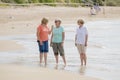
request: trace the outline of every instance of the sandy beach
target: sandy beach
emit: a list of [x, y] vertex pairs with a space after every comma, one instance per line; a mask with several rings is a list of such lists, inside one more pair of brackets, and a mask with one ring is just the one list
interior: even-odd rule
[[[52, 7], [44, 6], [40, 7], [37, 6], [33, 7], [4, 7], [6, 8], [0, 7], [0, 37], [13, 36], [23, 35], [30, 34], [34, 34], [36, 33], [36, 29], [37, 27], [40, 23], [41, 18], [46, 17], [49, 19], [49, 28], [53, 23], [54, 25], [54, 20], [57, 18], [61, 18], [63, 22], [62, 22], [63, 24], [61, 25], [71, 24], [75, 24], [77, 20], [77, 19], [82, 18], [87, 22], [97, 21], [104, 20], [109, 20], [120, 19], [120, 7], [107, 7], [105, 8], [106, 12], [106, 14], [103, 14], [102, 8], [101, 6], [101, 11], [98, 15], [92, 16], [90, 14], [89, 8], [85, 7], [86, 8], [80, 7], [75, 8], [73, 7]], [[41, 80], [49, 80], [47, 79], [54, 80], [67, 80], [65, 79], [72, 80], [98, 80], [100, 79], [84, 76], [82, 76], [78, 74], [70, 72], [56, 70], [52, 70], [45, 68], [28, 67], [20, 65], [4, 64], [0, 64], [0, 80], [10, 80], [8, 79], [15, 80], [34, 80], [32, 79]], [[24, 46], [22, 44], [18, 44], [15, 39], [9, 40], [4, 40], [0, 39], [0, 52], [8, 52], [6, 53], [17, 51], [21, 51], [25, 50]]]
[[49, 25], [48, 23], [49, 28], [53, 23], [54, 25], [54, 20], [57, 18], [61, 18], [63, 26], [65, 24], [71, 24], [76, 23], [77, 19], [82, 18], [87, 22], [91, 21], [102, 20], [110, 20], [119, 19], [120, 17], [120, 7], [106, 7], [105, 10], [106, 11], [104, 15], [103, 13], [102, 8], [101, 6], [101, 11], [97, 14], [99, 15], [91, 16], [90, 13], [90, 8], [86, 7], [87, 8], [81, 7], [76, 7], [78, 8], [70, 7], [50, 7], [45, 6], [41, 7], [15, 7], [7, 8], [9, 7], [4, 8], [0, 8], [0, 35], [8, 35], [25, 34], [32, 34], [36, 32], [36, 27], [40, 24], [40, 20], [44, 17], [47, 17], [49, 20]]
[[67, 79], [72, 80], [101, 80], [99, 79], [90, 77], [80, 76], [79, 74], [67, 72], [65, 71], [52, 70], [45, 68], [28, 67], [19, 65], [0, 65], [0, 73], [1, 77], [0, 75], [0, 80], [11, 80], [9, 79], [16, 80], [35, 80], [33, 79], [40, 80], [50, 80], [48, 79], [53, 80], [62, 80], [60, 79], [65, 80]]

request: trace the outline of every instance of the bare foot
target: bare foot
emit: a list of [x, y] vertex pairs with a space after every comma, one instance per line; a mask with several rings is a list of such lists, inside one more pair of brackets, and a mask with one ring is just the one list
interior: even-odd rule
[[44, 66], [47, 67], [47, 63], [46, 62]]
[[83, 66], [83, 64], [80, 65]]
[[66, 67], [66, 64], [64, 64], [64, 67]]
[[65, 63], [61, 69], [64, 70], [66, 66], [66, 65]]
[[42, 63], [38, 64], [41, 66], [39, 67], [42, 67]]
[[55, 69], [58, 69], [58, 64], [56, 64], [55, 67]]

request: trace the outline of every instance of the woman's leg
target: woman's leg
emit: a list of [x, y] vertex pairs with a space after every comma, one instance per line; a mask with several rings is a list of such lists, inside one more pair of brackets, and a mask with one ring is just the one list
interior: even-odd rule
[[42, 64], [43, 57], [43, 53], [40, 53], [40, 64]]
[[81, 66], [83, 66], [83, 59], [84, 61], [83, 57], [84, 57], [82, 52], [81, 54], [80, 52], [80, 54]]
[[56, 61], [56, 65], [58, 65], [58, 61], [59, 57], [58, 56], [58, 44], [57, 43], [53, 43], [53, 46], [52, 46], [54, 54]]
[[40, 45], [40, 41], [38, 41], [37, 40], [39, 49], [40, 55], [39, 53], [40, 64], [42, 64], [43, 56], [43, 45]]
[[[58, 64], [58, 59], [59, 59], [58, 55], [55, 55], [56, 63], [57, 66]], [[57, 52], [56, 54], [58, 54]]]
[[85, 66], [87, 62], [87, 57], [85, 53], [84, 55], [84, 62]]
[[47, 64], [47, 53], [44, 53], [44, 55], [45, 67]]
[[64, 64], [65, 67], [66, 65], [66, 59], [64, 54], [62, 57]]
[[64, 48], [62, 44], [63, 43], [59, 43], [58, 45], [58, 49], [60, 53], [60, 57], [61, 55], [64, 63], [64, 66], [66, 66], [66, 60], [64, 52]]
[[86, 49], [84, 45], [81, 45], [81, 65], [83, 65], [83, 62], [85, 66], [86, 64], [86, 53], [85, 55]]
[[43, 45], [44, 43], [44, 58], [45, 66], [47, 66], [47, 54], [49, 49], [47, 48], [49, 48], [48, 45], [48, 41], [44, 41]]
[[80, 55], [81, 66], [83, 66], [83, 56], [82, 49], [82, 45], [81, 44], [77, 44], [77, 48]]

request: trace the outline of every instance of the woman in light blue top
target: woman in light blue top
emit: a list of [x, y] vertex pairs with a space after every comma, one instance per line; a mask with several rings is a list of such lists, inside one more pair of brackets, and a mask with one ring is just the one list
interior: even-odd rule
[[58, 54], [60, 54], [60, 57], [61, 55], [64, 62], [64, 66], [66, 66], [66, 61], [64, 52], [63, 43], [64, 45], [65, 34], [64, 30], [62, 26], [60, 26], [61, 22], [61, 21], [62, 20], [58, 19], [56, 20], [55, 21], [55, 26], [57, 26], [53, 28], [51, 39], [51, 45], [53, 49], [54, 54], [56, 59], [56, 65], [58, 65]]

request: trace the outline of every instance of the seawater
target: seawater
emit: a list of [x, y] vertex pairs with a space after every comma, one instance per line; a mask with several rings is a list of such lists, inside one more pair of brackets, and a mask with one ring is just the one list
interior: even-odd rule
[[[57, 68], [55, 68], [55, 60], [53, 52], [51, 47], [49, 48], [48, 59], [48, 68], [53, 69], [64, 70], [76, 73], [78, 73], [81, 75], [85, 75], [90, 76], [97, 77], [104, 80], [120, 80], [120, 20], [103, 20], [105, 21], [101, 21], [87, 22], [85, 25], [87, 28], [89, 32], [89, 38], [87, 52], [87, 66], [85, 67], [81, 67], [80, 64], [79, 54], [74, 44], [75, 34], [75, 33], [77, 26], [76, 24], [68, 24], [64, 25], [65, 33], [66, 37], [64, 46], [65, 50], [65, 52], [67, 63], [67, 65], [64, 69], [63, 66], [63, 62], [61, 58], [59, 58], [59, 64]], [[0, 63], [3, 64], [1, 63], [17, 64], [31, 66], [35, 66], [39, 67], [39, 55], [38, 46], [36, 40], [36, 35], [34, 34], [24, 34], [26, 35], [22, 35], [4, 36], [0, 36], [0, 40], [13, 40], [17, 42], [19, 44], [24, 45], [22, 46], [26, 49], [24, 50], [7, 52], [0, 52]]]

